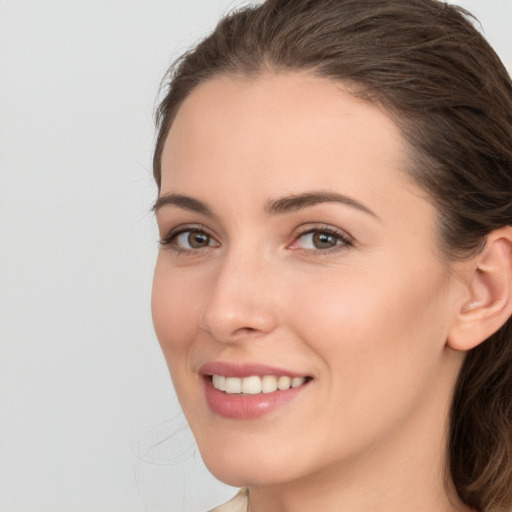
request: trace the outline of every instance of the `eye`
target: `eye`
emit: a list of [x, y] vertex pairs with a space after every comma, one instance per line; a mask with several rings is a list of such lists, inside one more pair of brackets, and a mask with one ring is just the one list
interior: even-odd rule
[[210, 246], [211, 241], [211, 237], [205, 233], [200, 231], [191, 231], [193, 230], [183, 232], [176, 236], [174, 240], [176, 245], [183, 248], [192, 249], [198, 249]]
[[188, 229], [183, 229], [172, 233], [166, 238], [160, 241], [162, 245], [167, 245], [178, 251], [189, 251], [198, 250], [209, 247], [214, 247], [218, 246], [218, 242], [213, 237], [203, 230], [190, 228]]
[[339, 244], [341, 240], [337, 236], [327, 232], [316, 231], [301, 236], [302, 244], [304, 248], [313, 249], [329, 249]]
[[294, 241], [289, 247], [291, 249], [300, 249], [308, 251], [327, 252], [344, 248], [352, 245], [350, 238], [346, 235], [333, 229], [323, 228], [315, 228], [299, 234]]

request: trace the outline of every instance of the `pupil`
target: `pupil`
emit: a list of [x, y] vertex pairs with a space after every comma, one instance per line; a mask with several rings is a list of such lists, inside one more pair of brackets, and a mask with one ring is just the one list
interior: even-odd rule
[[203, 247], [208, 246], [209, 242], [209, 238], [206, 234], [198, 232], [191, 232], [188, 237], [188, 241], [191, 247], [195, 248], [199, 248]]
[[313, 242], [315, 247], [320, 249], [325, 248], [330, 248], [336, 245], [336, 237], [330, 234], [320, 232], [313, 235]]

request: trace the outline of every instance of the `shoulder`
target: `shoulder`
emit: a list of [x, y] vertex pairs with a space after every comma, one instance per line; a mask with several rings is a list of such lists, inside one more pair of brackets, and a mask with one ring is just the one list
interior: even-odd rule
[[247, 512], [248, 508], [248, 489], [241, 489], [236, 496], [226, 503], [215, 508], [210, 510], [209, 512]]

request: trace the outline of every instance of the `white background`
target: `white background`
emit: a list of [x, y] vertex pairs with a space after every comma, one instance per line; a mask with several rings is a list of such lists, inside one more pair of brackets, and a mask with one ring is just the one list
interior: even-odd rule
[[[233, 495], [233, 490], [214, 481], [201, 466], [181, 416], [151, 325], [150, 310], [151, 275], [157, 248], [157, 235], [150, 208], [156, 192], [151, 175], [151, 155], [154, 138], [152, 116], [160, 80], [172, 59], [212, 28], [220, 15], [238, 2], [221, 0], [0, 0], [0, 455], [0, 512], [157, 511], [201, 512]], [[512, 64], [512, 1], [508, 0], [468, 0], [461, 3], [480, 16], [486, 34], [507, 64]]]

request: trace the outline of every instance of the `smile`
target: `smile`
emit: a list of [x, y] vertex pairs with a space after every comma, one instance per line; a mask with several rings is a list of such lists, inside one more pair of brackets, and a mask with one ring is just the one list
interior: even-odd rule
[[221, 375], [212, 375], [211, 379], [214, 388], [227, 394], [233, 394], [256, 395], [262, 393], [272, 393], [278, 391], [283, 391], [303, 385], [309, 379], [305, 377], [297, 377], [268, 375], [262, 376], [251, 376], [243, 378], [233, 377], [228, 377]]

